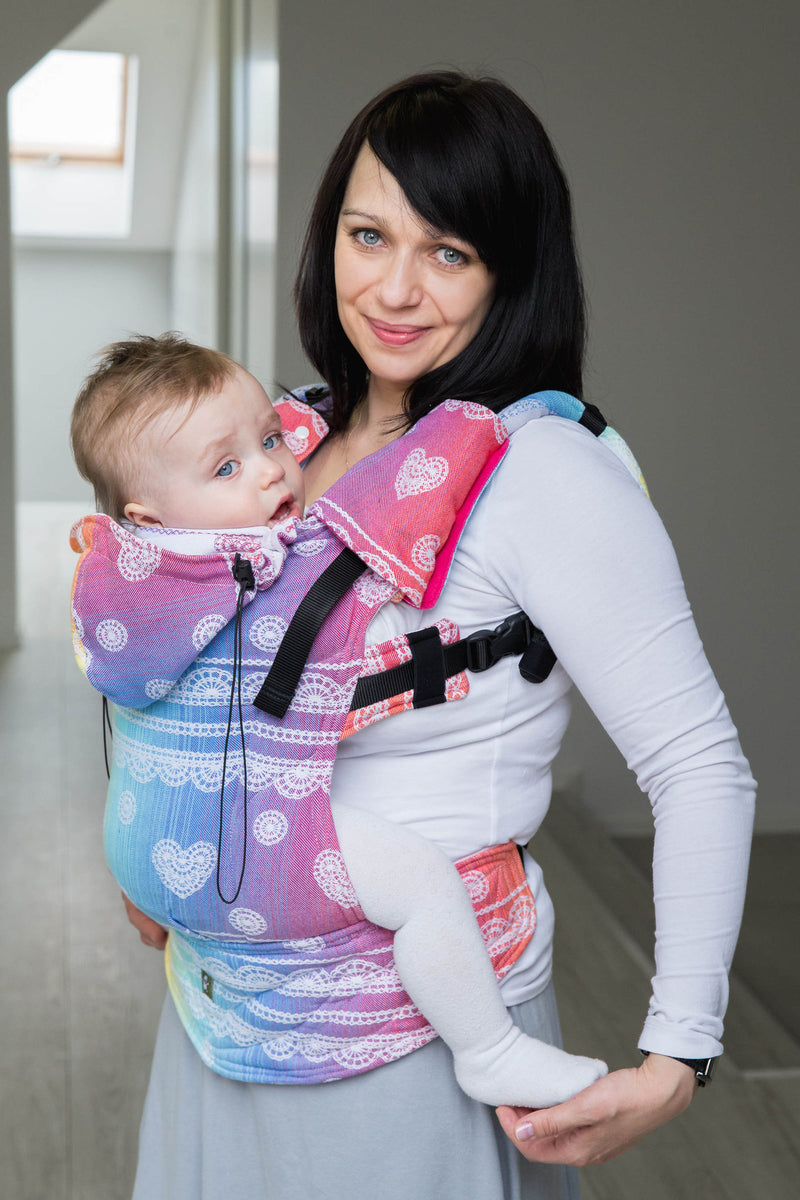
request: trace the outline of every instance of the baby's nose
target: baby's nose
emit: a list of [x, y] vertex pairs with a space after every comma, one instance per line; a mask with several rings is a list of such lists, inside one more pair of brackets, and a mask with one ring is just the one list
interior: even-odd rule
[[285, 473], [282, 465], [278, 459], [267, 456], [262, 463], [261, 472], [261, 485], [265, 488], [282, 479]]

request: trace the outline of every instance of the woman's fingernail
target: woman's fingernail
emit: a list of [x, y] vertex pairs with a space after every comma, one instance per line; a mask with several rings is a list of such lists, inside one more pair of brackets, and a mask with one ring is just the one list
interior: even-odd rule
[[517, 1127], [516, 1132], [516, 1137], [518, 1141], [528, 1140], [534, 1136], [534, 1130], [533, 1126], [530, 1122], [526, 1122]]

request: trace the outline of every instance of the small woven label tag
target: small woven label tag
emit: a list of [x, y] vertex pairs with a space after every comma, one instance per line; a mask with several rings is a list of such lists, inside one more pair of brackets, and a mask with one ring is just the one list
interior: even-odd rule
[[201, 971], [201, 985], [203, 994], [213, 1001], [213, 995], [214, 981], [212, 977], [204, 971]]

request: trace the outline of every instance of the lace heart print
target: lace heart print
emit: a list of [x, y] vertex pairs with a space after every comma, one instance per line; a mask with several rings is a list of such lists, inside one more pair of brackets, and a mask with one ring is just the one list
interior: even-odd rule
[[184, 899], [201, 889], [214, 870], [217, 856], [215, 846], [206, 842], [196, 842], [184, 850], [176, 841], [165, 839], [155, 844], [152, 853], [152, 862], [164, 886], [180, 898]]
[[401, 466], [395, 480], [395, 489], [398, 499], [428, 493], [440, 487], [447, 477], [449, 472], [448, 460], [440, 456], [427, 456], [424, 448], [418, 447], [411, 451]]

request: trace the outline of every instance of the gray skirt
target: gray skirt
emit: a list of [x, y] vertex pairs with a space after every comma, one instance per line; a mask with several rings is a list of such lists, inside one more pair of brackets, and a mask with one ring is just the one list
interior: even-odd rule
[[[501, 1131], [493, 1110], [468, 1098], [455, 1083], [450, 1053], [439, 1039], [399, 1060], [359, 1076], [317, 1085], [273, 1085], [236, 1082], [215, 1074], [203, 1064], [186, 1035], [168, 995], [161, 1019], [140, 1133], [139, 1160], [133, 1200], [574, 1200], [580, 1200], [575, 1169], [524, 1161]], [[560, 1046], [561, 1039], [552, 985], [540, 995], [510, 1010], [514, 1021], [529, 1034]]]

